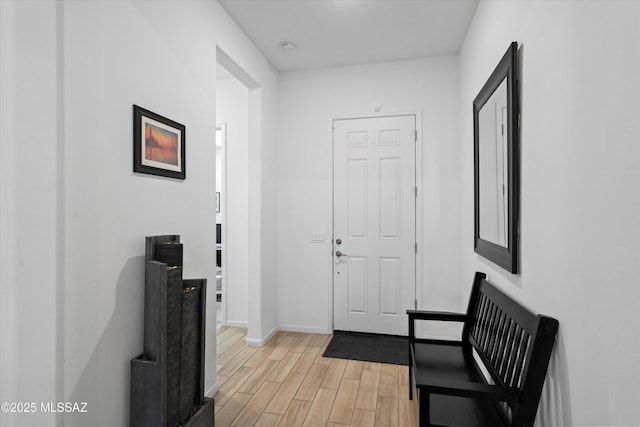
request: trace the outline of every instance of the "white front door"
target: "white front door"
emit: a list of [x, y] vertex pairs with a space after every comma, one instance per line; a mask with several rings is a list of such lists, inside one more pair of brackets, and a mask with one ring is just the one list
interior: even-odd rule
[[334, 329], [398, 335], [407, 335], [407, 310], [415, 307], [416, 255], [416, 119], [414, 115], [355, 119], [337, 119], [333, 121], [334, 207], [333, 251], [334, 267]]

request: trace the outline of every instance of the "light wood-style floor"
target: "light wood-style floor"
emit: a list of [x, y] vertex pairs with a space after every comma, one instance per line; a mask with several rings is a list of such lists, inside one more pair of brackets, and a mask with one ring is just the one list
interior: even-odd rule
[[410, 427], [417, 426], [417, 403], [408, 399], [408, 374], [406, 366], [326, 358], [322, 354], [330, 339], [329, 335], [280, 332], [261, 348], [245, 346], [246, 329], [222, 327], [217, 339], [217, 369], [219, 390], [215, 396], [215, 427], [238, 426], [283, 426], [287, 427], [304, 426], [341, 426]]

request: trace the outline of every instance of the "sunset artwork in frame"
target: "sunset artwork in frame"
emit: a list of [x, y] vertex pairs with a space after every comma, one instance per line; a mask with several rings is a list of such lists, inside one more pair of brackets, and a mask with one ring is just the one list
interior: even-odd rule
[[185, 179], [186, 175], [185, 158], [185, 126], [181, 124], [133, 104], [133, 124], [134, 172], [143, 173], [179, 179]]

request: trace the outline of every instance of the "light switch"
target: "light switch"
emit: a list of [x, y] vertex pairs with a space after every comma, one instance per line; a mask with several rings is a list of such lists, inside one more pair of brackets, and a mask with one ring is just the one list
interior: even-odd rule
[[312, 243], [325, 243], [325, 233], [319, 232], [312, 232]]

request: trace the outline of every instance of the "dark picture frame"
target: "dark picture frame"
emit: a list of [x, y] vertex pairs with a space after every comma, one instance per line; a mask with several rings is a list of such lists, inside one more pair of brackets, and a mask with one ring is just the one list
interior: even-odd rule
[[184, 180], [186, 176], [186, 130], [184, 125], [138, 106], [133, 104], [133, 154], [134, 158], [133, 171], [136, 172]]
[[[495, 69], [473, 102], [474, 149], [474, 249], [476, 253], [514, 274], [518, 274], [519, 208], [519, 119], [518, 46], [517, 42], [512, 42]], [[487, 134], [494, 136], [501, 132], [503, 148], [500, 161], [494, 159], [492, 167], [487, 168], [487, 141], [491, 141], [492, 137], [486, 138]], [[501, 130], [490, 130], [497, 126], [496, 122], [491, 120], [498, 117], [498, 112], [492, 113], [495, 106], [493, 101], [498, 98], [504, 99], [506, 103], [506, 119]], [[497, 209], [487, 209], [487, 201], [491, 192], [499, 195], [494, 199], [503, 198]], [[487, 225], [501, 223], [495, 229], [502, 229], [501, 235], [498, 239], [489, 231]], [[491, 156], [499, 149], [489, 147]], [[504, 179], [498, 180], [491, 177], [502, 174]], [[486, 119], [493, 114], [492, 119]], [[497, 173], [496, 168], [502, 168]]]

